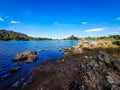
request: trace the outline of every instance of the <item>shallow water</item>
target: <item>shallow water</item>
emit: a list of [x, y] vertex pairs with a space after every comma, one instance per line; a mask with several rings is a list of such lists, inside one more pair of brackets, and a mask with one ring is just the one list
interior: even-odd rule
[[[59, 51], [59, 49], [77, 45], [79, 41], [77, 40], [66, 40], [68, 41], [62, 40], [53, 40], [55, 41], [48, 40], [44, 41], [45, 40], [41, 41], [6, 41], [0, 42], [0, 90], [7, 85], [10, 85], [17, 80], [18, 80], [22, 77], [27, 74], [29, 70], [33, 67], [35, 67], [41, 64], [41, 63], [51, 59], [57, 59], [62, 57], [64, 53], [64, 51]], [[29, 64], [22, 64], [24, 65], [20, 66], [20, 70], [19, 71], [14, 73], [10, 73], [9, 71], [12, 67], [19, 66], [19, 63], [13, 62], [12, 61], [16, 55], [17, 54], [21, 52], [23, 52], [27, 50], [33, 50], [31, 51], [40, 50], [50, 50], [47, 52], [39, 52], [38, 54], [39, 58], [36, 62]]]

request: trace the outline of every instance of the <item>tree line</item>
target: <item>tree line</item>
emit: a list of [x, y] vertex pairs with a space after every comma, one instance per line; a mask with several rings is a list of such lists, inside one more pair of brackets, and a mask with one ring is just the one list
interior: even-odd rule
[[[120, 40], [120, 35], [111, 35], [109, 36], [97, 37], [91, 37], [89, 36], [84, 38], [87, 40]], [[71, 37], [65, 38], [63, 39], [66, 40], [78, 40], [83, 39], [78, 37], [77, 37], [73, 35], [69, 36]]]
[[37, 37], [39, 38], [29, 36], [25, 34], [17, 32], [15, 32], [11, 30], [12, 31], [4, 30], [0, 30], [0, 40], [6, 41], [13, 40], [20, 40], [24, 41], [33, 40], [52, 40], [49, 38], [43, 38]]
[[89, 40], [120, 40], [120, 35], [111, 35], [109, 36], [97, 37], [87, 37], [84, 39]]
[[[8, 41], [11, 40], [21, 40], [25, 41], [32, 40], [54, 40], [51, 38], [47, 38], [33, 37], [27, 35], [22, 33], [12, 31], [11, 29], [11, 31], [5, 30], [0, 30], [0, 40]], [[110, 36], [96, 37], [91, 37], [89, 36], [90, 37], [85, 37], [86, 40], [120, 40], [120, 35], [110, 35]], [[72, 36], [62, 39], [65, 40], [79, 40], [83, 38], [80, 38], [73, 35], [70, 35]]]

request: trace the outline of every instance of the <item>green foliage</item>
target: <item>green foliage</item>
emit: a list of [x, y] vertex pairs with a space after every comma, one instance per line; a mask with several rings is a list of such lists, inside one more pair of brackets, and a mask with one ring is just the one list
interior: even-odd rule
[[89, 40], [120, 40], [120, 35], [111, 35], [109, 36], [97, 37], [87, 37], [84, 39]]
[[34, 37], [30, 37], [30, 40], [53, 40], [50, 38], [46, 38]]
[[36, 39], [36, 37], [32, 37], [28, 36], [25, 34], [12, 31], [2, 30], [0, 30], [0, 40], [6, 41], [13, 40], [21, 40], [25, 41], [32, 40], [53, 40], [49, 38], [41, 38], [37, 37]]
[[29, 37], [25, 34], [12, 31], [2, 30], [0, 30], [0, 40], [6, 40], [4, 41], [13, 40], [29, 40]]
[[93, 37], [87, 37], [84, 39], [89, 40], [97, 40], [97, 38]]
[[108, 37], [113, 38], [117, 40], [120, 40], [120, 35], [112, 35]]
[[75, 35], [71, 35], [70, 37], [63, 39], [66, 40], [79, 40], [79, 38], [74, 36]]

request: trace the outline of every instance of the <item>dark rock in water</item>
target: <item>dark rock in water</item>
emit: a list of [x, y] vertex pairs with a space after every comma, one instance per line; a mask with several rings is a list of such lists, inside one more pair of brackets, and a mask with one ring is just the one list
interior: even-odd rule
[[59, 51], [62, 51], [64, 49], [60, 48]]
[[10, 71], [11, 73], [19, 71], [20, 67], [14, 67], [10, 69]]
[[38, 56], [36, 54], [38, 53], [30, 51], [26, 51], [21, 53], [20, 53], [16, 55], [15, 59], [12, 61], [17, 61], [15, 62], [19, 61], [28, 60], [25, 62], [30, 62], [28, 63], [36, 61], [38, 58]]

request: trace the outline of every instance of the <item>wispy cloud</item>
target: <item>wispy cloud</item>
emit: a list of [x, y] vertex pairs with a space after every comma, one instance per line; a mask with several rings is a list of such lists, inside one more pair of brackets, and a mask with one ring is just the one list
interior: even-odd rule
[[82, 22], [82, 24], [88, 24], [88, 22]]
[[4, 21], [4, 19], [0, 17], [0, 21]]
[[86, 32], [96, 32], [105, 30], [105, 28], [92, 28], [94, 29], [88, 29], [84, 31]]
[[20, 23], [20, 21], [15, 21], [13, 20], [9, 23], [16, 24]]
[[116, 19], [116, 20], [120, 20], [120, 17], [119, 17], [117, 18]]

